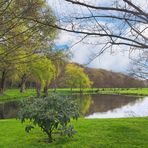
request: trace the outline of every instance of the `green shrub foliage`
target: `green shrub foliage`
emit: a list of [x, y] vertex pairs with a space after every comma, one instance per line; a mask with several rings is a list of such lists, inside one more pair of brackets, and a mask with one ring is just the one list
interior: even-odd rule
[[22, 106], [19, 112], [18, 117], [21, 121], [22, 123], [26, 121], [27, 120], [31, 121], [31, 124], [26, 126], [25, 130], [27, 131], [25, 132], [30, 132], [30, 130], [34, 128], [34, 126], [38, 125], [42, 130], [44, 132], [48, 135], [48, 142], [52, 142], [53, 141], [52, 134], [55, 133], [59, 133], [57, 134], [72, 136], [75, 132], [75, 131], [72, 125], [68, 124], [72, 118], [76, 120], [79, 116], [79, 111], [77, 104], [71, 99], [67, 97], [63, 96], [63, 97], [56, 94], [50, 94], [50, 96], [49, 97], [41, 98], [37, 98], [29, 99], [22, 101], [21, 106]]

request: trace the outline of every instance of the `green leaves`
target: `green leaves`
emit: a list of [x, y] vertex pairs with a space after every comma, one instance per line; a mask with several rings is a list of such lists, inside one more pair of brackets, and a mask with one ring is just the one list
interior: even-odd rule
[[68, 137], [72, 137], [75, 133], [76, 135], [76, 131], [75, 131], [73, 126], [71, 125], [67, 126], [63, 126], [60, 128], [62, 137], [63, 135], [67, 135]]
[[[64, 96], [65, 97], [60, 96], [56, 94], [50, 94], [50, 96], [49, 97], [41, 98], [36, 98], [25, 100], [22, 103], [22, 107], [19, 112], [18, 117], [22, 122], [26, 122], [24, 121], [27, 120], [31, 121], [33, 125], [38, 125], [42, 130], [44, 132], [47, 134], [49, 139], [51, 139], [52, 135], [53, 132], [57, 133], [57, 132], [62, 134], [60, 135], [65, 135], [72, 136], [75, 132], [72, 126], [67, 124], [71, 121], [71, 118], [76, 119], [79, 117], [79, 110], [77, 104], [71, 99]], [[28, 132], [34, 127], [30, 125], [28, 127], [27, 125], [25, 130]], [[53, 140], [48, 140], [51, 141]]]
[[35, 128], [31, 125], [27, 125], [25, 128], [25, 130], [28, 134], [31, 130], [31, 129]]
[[48, 59], [48, 58], [41, 56], [40, 56], [38, 60], [34, 62], [33, 62], [29, 65], [30, 67], [30, 72], [33, 79], [37, 82], [41, 83], [42, 85], [43, 86], [44, 86], [46, 81], [51, 81], [52, 78], [54, 78], [55, 72], [55, 67], [52, 63], [51, 60]]
[[66, 79], [67, 85], [71, 87], [72, 88], [77, 88], [77, 87], [81, 89], [82, 88], [92, 87], [91, 86], [92, 82], [90, 80], [88, 76], [84, 73], [84, 69], [79, 66], [78, 66], [74, 64], [68, 64], [66, 67], [66, 73], [65, 71], [66, 75]]

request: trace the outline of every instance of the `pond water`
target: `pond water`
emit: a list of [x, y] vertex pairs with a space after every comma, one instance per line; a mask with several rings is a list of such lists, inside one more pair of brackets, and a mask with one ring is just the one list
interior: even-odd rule
[[[77, 96], [73, 96], [73, 97], [77, 102], [79, 105], [81, 114], [87, 118], [112, 118], [131, 117], [137, 117], [148, 116], [148, 97], [140, 97], [142, 98], [128, 96], [114, 95], [75, 95]], [[11, 101], [13, 102], [1, 103], [0, 106], [0, 119], [13, 118], [17, 117], [17, 115], [19, 108], [19, 102], [17, 101]]]
[[19, 110], [19, 102], [17, 101], [10, 101], [12, 102], [0, 103], [0, 119], [4, 119], [13, 118], [17, 117], [17, 114]]

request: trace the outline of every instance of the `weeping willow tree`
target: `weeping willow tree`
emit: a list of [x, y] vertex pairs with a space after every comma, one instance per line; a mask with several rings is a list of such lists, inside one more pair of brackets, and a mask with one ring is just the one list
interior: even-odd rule
[[72, 91], [72, 88], [80, 88], [80, 91], [81, 93], [83, 88], [87, 88], [91, 87], [92, 83], [92, 82], [87, 75], [86, 73], [85, 75], [84, 69], [74, 64], [68, 64], [66, 67], [65, 75], [66, 75], [65, 77], [67, 85], [67, 86], [71, 88]]

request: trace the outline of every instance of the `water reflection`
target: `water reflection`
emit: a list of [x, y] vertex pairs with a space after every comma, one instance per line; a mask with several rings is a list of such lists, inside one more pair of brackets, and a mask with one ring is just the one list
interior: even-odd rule
[[10, 101], [12, 102], [2, 103], [0, 105], [0, 119], [15, 118], [17, 115], [19, 108], [19, 102], [17, 101]]
[[113, 118], [130, 117], [137, 117], [148, 116], [148, 97], [139, 98], [123, 96], [107, 96], [105, 97], [101, 96], [97, 96], [92, 100], [94, 101], [93, 105], [90, 106], [88, 114], [86, 114], [86, 118]]
[[130, 96], [114, 95], [82, 95], [78, 96], [75, 96], [78, 101], [78, 103], [80, 106], [80, 110], [81, 114], [85, 116], [87, 118], [110, 118], [129, 117], [133, 117], [148, 116], [148, 97], [144, 97], [140, 98]]
[[[144, 116], [148, 116], [148, 97], [139, 98], [135, 97], [128, 96], [114, 95], [75, 95], [77, 96], [73, 96], [73, 97], [79, 105], [81, 115], [86, 117], [87, 118], [113, 118], [126, 117], [130, 117], [137, 116], [135, 117]], [[11, 118], [12, 118], [16, 117], [19, 109], [19, 102], [13, 101], [14, 102], [9, 102], [1, 104], [0, 105], [0, 119]]]
[[90, 108], [91, 105], [92, 107], [93, 101], [91, 95], [75, 95], [74, 97], [73, 95], [73, 100], [74, 98], [79, 106], [80, 112], [80, 113], [83, 117], [84, 116], [89, 112]]

